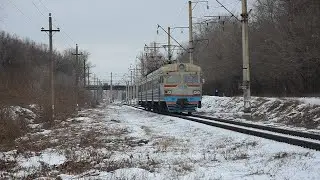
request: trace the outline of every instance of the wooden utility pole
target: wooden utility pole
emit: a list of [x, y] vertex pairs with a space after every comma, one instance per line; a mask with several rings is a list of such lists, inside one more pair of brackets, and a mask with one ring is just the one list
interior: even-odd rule
[[86, 87], [86, 60], [84, 57], [83, 64], [83, 74], [84, 72], [83, 77], [84, 83], [84, 87]]
[[49, 29], [47, 30], [42, 27], [41, 30], [43, 32], [49, 32], [49, 57], [51, 64], [50, 70], [49, 77], [51, 81], [51, 103], [50, 101], [51, 106], [49, 114], [50, 114], [51, 121], [52, 123], [55, 117], [55, 99], [54, 82], [54, 67], [53, 50], [53, 41], [52, 43], [53, 32], [60, 32], [60, 30], [59, 28], [55, 29], [52, 29], [52, 20], [51, 13], [49, 13]]
[[110, 92], [111, 102], [113, 102], [113, 92], [112, 79], [112, 73], [111, 71], [111, 75], [110, 86]]
[[133, 99], [132, 97], [133, 101], [136, 97], [136, 68], [133, 68], [133, 88], [132, 86], [133, 90], [132, 94], [133, 92]]
[[187, 2], [189, 3], [189, 8], [188, 6], [189, 10], [189, 58], [190, 64], [193, 64], [193, 51], [194, 47], [193, 46], [193, 31], [192, 16], [192, 3], [191, 1]]
[[80, 68], [79, 55], [83, 55], [81, 54], [79, 54], [78, 45], [77, 43], [76, 46], [76, 53], [74, 53], [72, 54], [76, 56], [76, 77], [75, 82], [76, 80], [75, 85], [76, 101], [76, 108], [78, 108], [79, 104], [78, 106], [79, 102], [78, 104], [79, 101], [78, 99], [79, 97], [79, 92], [78, 87], [79, 89], [80, 73]]
[[[74, 53], [72, 54], [76, 56], [76, 71], [77, 80], [76, 82], [78, 86], [80, 79], [80, 65], [79, 56], [83, 54], [81, 53], [79, 53], [78, 44], [76, 44], [76, 53]], [[84, 62], [84, 73], [85, 71], [85, 60]]]
[[128, 105], [129, 101], [129, 81], [126, 81], [126, 102]]
[[171, 61], [171, 55], [172, 57], [171, 52], [171, 29], [172, 28], [168, 27], [168, 59], [170, 63]]
[[[96, 95], [96, 89], [93, 90], [94, 94], [94, 102], [96, 106], [96, 98], [97, 100]], [[96, 85], [96, 76], [94, 73], [93, 84], [94, 88]]]
[[251, 96], [250, 89], [250, 69], [249, 54], [249, 50], [248, 31], [248, 19], [247, 4], [247, 0], [242, 0], [242, 15], [241, 13], [242, 19], [242, 39], [243, 59], [243, 87], [244, 107], [244, 112], [246, 113], [250, 113], [251, 111], [251, 105], [250, 100]]
[[132, 104], [133, 94], [133, 73], [132, 75], [133, 71], [131, 69], [131, 84], [130, 88], [131, 86], [130, 99], [130, 106]]
[[138, 105], [139, 93], [138, 94], [139, 90], [139, 82], [138, 73], [140, 69], [139, 70], [137, 65], [136, 64], [135, 70], [136, 74], [135, 72], [135, 93], [136, 105]]
[[90, 67], [88, 65], [87, 70], [87, 84], [90, 85]]

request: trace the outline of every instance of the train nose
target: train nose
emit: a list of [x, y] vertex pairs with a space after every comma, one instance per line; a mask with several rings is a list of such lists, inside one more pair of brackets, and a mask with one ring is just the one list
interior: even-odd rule
[[182, 107], [183, 108], [189, 104], [188, 101], [188, 99], [186, 98], [180, 98], [178, 99], [176, 104]]

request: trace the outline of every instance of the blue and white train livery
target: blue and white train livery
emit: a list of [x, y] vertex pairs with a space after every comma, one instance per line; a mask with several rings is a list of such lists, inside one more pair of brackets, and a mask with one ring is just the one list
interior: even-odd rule
[[168, 64], [161, 67], [155, 71], [142, 78], [138, 84], [138, 100], [139, 104], [149, 110], [165, 112], [186, 112], [191, 113], [195, 111], [197, 107], [201, 107], [202, 84], [201, 81], [201, 68], [197, 65], [186, 63], [176, 63], [172, 64]]

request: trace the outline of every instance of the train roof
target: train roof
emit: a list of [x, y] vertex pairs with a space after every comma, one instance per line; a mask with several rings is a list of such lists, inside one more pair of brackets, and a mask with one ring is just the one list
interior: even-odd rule
[[163, 74], [167, 72], [172, 72], [179, 71], [179, 70], [182, 65], [184, 66], [184, 70], [187, 71], [197, 72], [201, 72], [201, 68], [200, 66], [188, 63], [176, 63], [172, 64], [168, 64], [164, 65], [155, 71], [149, 74], [145, 77], [139, 80], [142, 81], [146, 81], [146, 79], [147, 79], [159, 76], [159, 74]]
[[167, 64], [159, 68], [157, 71], [159, 70], [163, 72], [174, 71], [179, 71], [179, 67], [182, 65], [184, 66], [186, 71], [194, 71], [198, 72], [201, 71], [201, 67], [193, 64], [187, 63], [176, 63], [172, 64]]

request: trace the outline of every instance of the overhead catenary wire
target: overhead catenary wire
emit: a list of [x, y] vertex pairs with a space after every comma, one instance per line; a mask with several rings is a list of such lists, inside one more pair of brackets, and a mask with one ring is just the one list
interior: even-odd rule
[[[240, 1], [241, 3], [241, 0], [234, 0], [233, 2], [225, 4], [223, 5], [226, 7], [237, 3], [237, 5]], [[217, 6], [215, 6], [210, 9], [216, 8], [215, 9], [221, 8], [221, 5]]]
[[216, 1], [217, 3], [221, 5], [221, 7], [222, 7], [228, 12], [232, 15], [230, 16], [233, 17], [239, 21], [240, 23], [241, 19], [240, 21], [237, 16], [236, 16], [227, 8], [226, 7], [226, 6], [222, 4], [222, 3], [217, 0]]
[[[175, 38], [170, 35], [171, 38], [183, 49], [187, 52], [189, 51], [181, 45]], [[168, 34], [168, 33], [163, 27], [158, 24], [158, 29], [160, 27], [162, 30]]]

